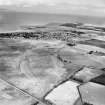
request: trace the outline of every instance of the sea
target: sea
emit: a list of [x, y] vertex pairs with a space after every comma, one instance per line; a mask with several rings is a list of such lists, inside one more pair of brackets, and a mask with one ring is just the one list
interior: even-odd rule
[[105, 24], [105, 18], [103, 17], [98, 17], [88, 16], [74, 15], [70, 15], [56, 14], [40, 13], [24, 12], [7, 11], [0, 11], [0, 32], [15, 31], [20, 30], [21, 25], [22, 26], [26, 26], [30, 25], [28, 26], [44, 25], [50, 23], [70, 23], [79, 22], [88, 24], [103, 25]]

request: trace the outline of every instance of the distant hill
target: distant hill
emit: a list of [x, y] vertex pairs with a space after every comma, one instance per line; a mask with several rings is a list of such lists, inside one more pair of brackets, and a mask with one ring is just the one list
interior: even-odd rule
[[[60, 23], [73, 23], [78, 22], [90, 24], [94, 24], [103, 25], [105, 23], [104, 18], [84, 16], [72, 15], [64, 15], [58, 14], [60, 15], [56, 14], [38, 13], [20, 12], [12, 11], [8, 10], [10, 11], [4, 9], [0, 9], [0, 17], [3, 17], [0, 20], [0, 30], [4, 30], [2, 31], [9, 30], [17, 30], [21, 27], [19, 26], [29, 25], [33, 25], [31, 26], [38, 25], [43, 25], [47, 24], [49, 26], [54, 26], [59, 24]], [[51, 24], [48, 24], [49, 23]]]

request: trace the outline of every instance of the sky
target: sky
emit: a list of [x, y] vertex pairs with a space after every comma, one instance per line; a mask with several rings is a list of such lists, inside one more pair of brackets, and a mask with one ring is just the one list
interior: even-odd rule
[[21, 10], [24, 11], [39, 12], [55, 13], [66, 14], [80, 14], [85, 15], [100, 16], [105, 16], [105, 0], [0, 0], [0, 7], [5, 7], [3, 8], [10, 7], [12, 9], [16, 9], [18, 8], [21, 12]]

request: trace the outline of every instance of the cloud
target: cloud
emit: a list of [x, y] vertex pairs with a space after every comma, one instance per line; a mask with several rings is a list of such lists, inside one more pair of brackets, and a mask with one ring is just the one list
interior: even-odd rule
[[0, 0], [0, 5], [13, 6], [13, 5], [21, 7], [26, 7], [24, 8], [28, 7], [32, 7], [44, 5], [49, 7], [47, 8], [52, 8], [51, 11], [56, 12], [57, 9], [57, 12], [64, 13], [68, 12], [69, 11], [75, 12], [76, 13], [80, 12], [81, 13], [86, 13], [86, 11], [88, 15], [90, 11], [90, 14], [97, 14], [98, 16], [98, 12], [100, 14], [104, 14], [105, 16], [105, 0]]
[[29, 5], [30, 6], [43, 4], [44, 5], [55, 5], [65, 4], [74, 5], [81, 6], [85, 6], [89, 7], [87, 6], [98, 7], [105, 7], [105, 1], [103, 0], [0, 0], [0, 5], [22, 5], [20, 6], [24, 5], [22, 6], [27, 5]]
[[0, 5], [24, 5], [25, 4], [30, 5], [34, 5], [45, 4], [49, 4], [47, 5], [51, 4], [56, 3], [52, 1], [54, 0], [0, 0]]
[[42, 4], [47, 5], [51, 5], [64, 4], [62, 3], [66, 4], [64, 3], [75, 5], [88, 5], [102, 7], [100, 6], [105, 6], [105, 4], [104, 0], [0, 0], [0, 5], [21, 5], [19, 4], [25, 5], [23, 4], [32, 5], [37, 5]]

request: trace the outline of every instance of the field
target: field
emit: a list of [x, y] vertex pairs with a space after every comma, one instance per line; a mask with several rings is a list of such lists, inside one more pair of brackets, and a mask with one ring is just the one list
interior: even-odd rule
[[[96, 91], [96, 97], [91, 101], [87, 97], [92, 94], [89, 90], [89, 94], [83, 91], [88, 88], [87, 87], [84, 89], [84, 85], [99, 76], [105, 73], [105, 40], [97, 40], [98, 36], [102, 36], [102, 32], [104, 38], [105, 34], [104, 30], [99, 28], [97, 32], [97, 26], [87, 29], [86, 25], [85, 27], [81, 26], [83, 24], [74, 24], [76, 25], [70, 24], [64, 24], [52, 26], [51, 24], [44, 27], [34, 27], [34, 32], [22, 32], [0, 33], [0, 90], [0, 104], [5, 105], [19, 105], [82, 105], [88, 101], [88, 99], [91, 105], [95, 99], [100, 96]], [[93, 105], [99, 105], [101, 99], [100, 99]], [[93, 88], [93, 85], [88, 85], [89, 89], [94, 89]], [[24, 27], [28, 30], [32, 30], [32, 27]], [[99, 89], [99, 91], [104, 92], [104, 85], [102, 90]], [[96, 83], [96, 88], [101, 84]], [[105, 94], [103, 92], [103, 97]], [[82, 101], [81, 97], [83, 99], [83, 103]]]

